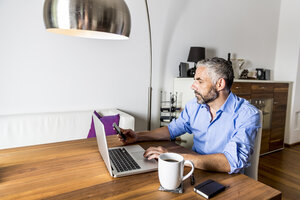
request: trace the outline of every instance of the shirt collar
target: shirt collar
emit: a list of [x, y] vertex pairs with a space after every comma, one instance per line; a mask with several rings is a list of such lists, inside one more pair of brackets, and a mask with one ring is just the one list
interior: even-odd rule
[[202, 109], [203, 108], [208, 108], [208, 105], [206, 104], [200, 104], [200, 108]]
[[235, 100], [235, 96], [231, 91], [225, 102], [217, 112], [221, 112], [219, 111], [226, 112], [232, 112], [234, 110]]
[[[220, 112], [232, 112], [234, 110], [235, 100], [235, 96], [231, 91], [227, 98], [225, 102], [217, 112], [217, 113]], [[209, 108], [207, 104], [200, 104], [200, 109], [205, 108], [208, 110], [209, 110]]]

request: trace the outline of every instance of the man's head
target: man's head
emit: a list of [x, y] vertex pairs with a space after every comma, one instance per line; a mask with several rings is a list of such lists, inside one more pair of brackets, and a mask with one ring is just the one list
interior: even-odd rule
[[193, 82], [192, 88], [195, 92], [195, 94], [198, 100], [198, 103], [209, 103], [213, 101], [218, 98], [221, 92], [228, 94], [232, 85], [234, 76], [232, 66], [229, 62], [224, 59], [215, 57], [215, 58], [203, 60], [197, 63], [197, 68], [194, 79], [195, 79], [194, 84]]

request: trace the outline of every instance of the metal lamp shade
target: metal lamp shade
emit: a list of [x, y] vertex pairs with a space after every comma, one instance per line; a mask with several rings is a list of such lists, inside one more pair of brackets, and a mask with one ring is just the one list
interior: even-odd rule
[[129, 10], [124, 0], [45, 0], [44, 5], [44, 21], [47, 31], [62, 34], [83, 37], [101, 39], [128, 39], [131, 27], [131, 19]]

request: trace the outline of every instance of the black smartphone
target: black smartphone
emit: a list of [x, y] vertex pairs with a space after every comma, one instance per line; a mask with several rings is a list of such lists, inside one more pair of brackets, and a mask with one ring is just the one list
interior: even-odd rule
[[126, 137], [121, 131], [119, 126], [114, 122], [113, 125], [114, 129], [116, 130], [117, 134], [121, 135], [121, 137], [122, 137], [124, 141], [126, 141]]

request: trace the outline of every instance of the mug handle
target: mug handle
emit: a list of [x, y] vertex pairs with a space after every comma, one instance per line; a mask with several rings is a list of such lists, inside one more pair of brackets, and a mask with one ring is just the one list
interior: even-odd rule
[[189, 164], [191, 167], [192, 168], [188, 174], [183, 177], [182, 181], [186, 180], [189, 176], [191, 176], [194, 171], [194, 164], [189, 160], [185, 160], [184, 162], [184, 166], [185, 164]]

